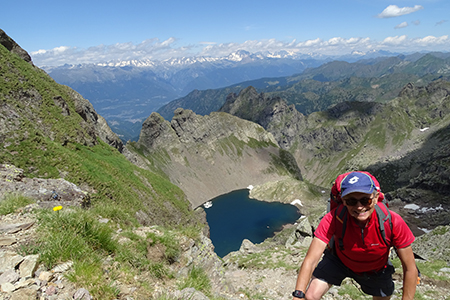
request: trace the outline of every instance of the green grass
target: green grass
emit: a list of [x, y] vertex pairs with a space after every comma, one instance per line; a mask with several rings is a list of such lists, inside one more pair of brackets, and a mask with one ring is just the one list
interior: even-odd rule
[[350, 279], [346, 279], [343, 283], [339, 289], [338, 293], [340, 296], [349, 295], [351, 299], [355, 300], [372, 299], [373, 297], [368, 295], [363, 292], [362, 291], [357, 283]]
[[447, 272], [439, 272], [441, 271], [439, 270], [448, 265], [445, 261], [435, 260], [437, 261], [433, 261], [421, 262], [422, 261], [417, 262], [417, 265], [421, 273], [422, 274], [427, 277], [430, 278], [437, 280], [444, 281], [450, 281], [450, 274]]
[[118, 250], [118, 243], [112, 239], [113, 234], [113, 230], [106, 224], [99, 223], [90, 212], [79, 208], [64, 208], [60, 211], [40, 210], [38, 214], [38, 222], [40, 226], [38, 227], [39, 237], [37, 244], [39, 248], [40, 258], [44, 265], [49, 269], [58, 263], [69, 261], [80, 261], [88, 257], [94, 260], [99, 258], [104, 255], [108, 255]]
[[[154, 227], [145, 235], [138, 235], [129, 230], [125, 230], [118, 237], [115, 231], [117, 224], [113, 220], [105, 224], [98, 221], [99, 216], [92, 210], [63, 207], [60, 211], [46, 210], [37, 210], [38, 223], [37, 238], [20, 250], [23, 255], [39, 253], [41, 262], [47, 269], [51, 269], [58, 264], [69, 261], [73, 262], [73, 267], [66, 277], [77, 285], [88, 289], [95, 299], [117, 299], [118, 290], [114, 283], [120, 276], [131, 276], [141, 274], [148, 274], [155, 279], [164, 280], [174, 278], [169, 266], [178, 260], [181, 253], [181, 249], [177, 236], [182, 235], [179, 231], [170, 230], [163, 227]], [[181, 286], [193, 287], [205, 293], [210, 293], [211, 285], [205, 272], [201, 269], [194, 268]], [[161, 260], [148, 256], [150, 249], [162, 250]], [[121, 239], [126, 241], [119, 243]], [[108, 263], [103, 262], [107, 259]], [[132, 279], [126, 280], [132, 282]]]
[[0, 216], [5, 215], [16, 212], [19, 208], [22, 208], [30, 204], [35, 203], [35, 201], [29, 198], [20, 195], [12, 194], [5, 194], [7, 195], [3, 195], [3, 199], [0, 199]]
[[179, 290], [183, 290], [185, 288], [193, 288], [203, 293], [207, 296], [211, 296], [211, 282], [206, 273], [203, 269], [198, 267], [194, 266], [189, 272], [187, 277], [178, 284], [178, 288]]
[[[141, 169], [133, 165], [118, 151], [96, 138], [89, 130], [89, 126], [77, 112], [75, 108], [74, 91], [65, 86], [58, 84], [44, 72], [20, 59], [17, 55], [12, 54], [0, 45], [0, 94], [1, 104], [21, 115], [21, 119], [11, 119], [11, 126], [0, 144], [0, 162], [13, 165], [24, 170], [24, 176], [31, 178], [57, 178], [61, 177], [79, 186], [85, 186], [90, 193], [92, 208], [98, 214], [124, 225], [137, 225], [136, 212], [142, 212], [146, 217], [146, 222], [156, 224], [174, 226], [183, 223], [196, 222], [183, 191], [174, 185], [155, 168], [151, 171]], [[58, 100], [66, 103], [67, 115], [62, 114], [63, 108], [57, 105]]]
[[254, 253], [250, 253], [244, 256], [241, 255], [237, 256], [233, 256], [229, 258], [230, 262], [236, 263], [239, 268], [243, 268], [245, 269], [249, 268], [256, 269], [270, 269], [283, 268], [287, 270], [296, 270], [298, 267], [298, 265], [288, 265], [283, 259], [284, 257], [292, 255], [290, 251], [282, 246], [278, 248], [271, 247], [263, 251]]
[[267, 296], [262, 292], [256, 291], [246, 288], [247, 289], [242, 289], [239, 291], [246, 295], [248, 299], [255, 300], [277, 300]]

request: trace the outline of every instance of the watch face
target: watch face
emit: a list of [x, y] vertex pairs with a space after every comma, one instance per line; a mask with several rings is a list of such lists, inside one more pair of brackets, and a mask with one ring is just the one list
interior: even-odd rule
[[293, 292], [293, 296], [299, 298], [304, 298], [305, 296], [305, 295], [302, 291], [296, 290]]

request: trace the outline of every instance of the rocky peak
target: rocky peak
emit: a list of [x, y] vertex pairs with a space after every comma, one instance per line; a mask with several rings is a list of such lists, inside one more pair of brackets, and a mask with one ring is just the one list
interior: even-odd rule
[[218, 112], [214, 112], [206, 116], [197, 115], [191, 110], [179, 108], [175, 111], [171, 122], [166, 121], [156, 112], [152, 113], [143, 124], [138, 144], [145, 145], [148, 149], [164, 146], [173, 145], [174, 143], [189, 144], [197, 144], [195, 143], [207, 144], [216, 140], [233, 135], [246, 142], [251, 138], [269, 143], [276, 144], [276, 142], [272, 135], [262, 129], [259, 125], [249, 122], [228, 114]]
[[215, 112], [205, 116], [198, 115], [190, 110], [180, 108], [175, 111], [171, 122], [166, 121], [157, 113], [153, 113], [143, 124], [139, 140], [136, 145], [146, 156], [148, 160], [152, 160], [152, 165], [161, 168], [169, 177], [172, 182], [177, 184], [185, 193], [189, 201], [196, 207], [215, 197], [233, 190], [245, 188], [249, 186], [277, 180], [287, 177], [302, 178], [294, 161], [289, 153], [281, 151], [272, 135], [259, 125], [223, 112]]
[[12, 53], [16, 54], [21, 58], [27, 62], [31, 64], [32, 64], [32, 61], [30, 55], [23, 49], [12, 39], [1, 29], [0, 30], [0, 44], [4, 46], [6, 49]]

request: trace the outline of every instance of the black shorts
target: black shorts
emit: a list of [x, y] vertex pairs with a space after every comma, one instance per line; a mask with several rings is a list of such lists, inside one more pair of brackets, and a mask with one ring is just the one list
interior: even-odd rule
[[369, 295], [382, 297], [391, 296], [394, 291], [394, 283], [392, 279], [392, 274], [396, 271], [389, 259], [386, 268], [381, 271], [374, 273], [365, 273], [361, 275], [354, 272], [348, 268], [341, 262], [339, 258], [327, 250], [325, 254], [314, 271], [313, 276], [330, 284], [340, 286], [342, 282], [346, 277], [352, 278], [360, 285], [363, 292]]

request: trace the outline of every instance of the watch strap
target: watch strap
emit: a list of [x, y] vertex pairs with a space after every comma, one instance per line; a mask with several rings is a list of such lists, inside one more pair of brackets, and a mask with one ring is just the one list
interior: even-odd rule
[[305, 298], [305, 296], [304, 292], [299, 290], [295, 290], [292, 294], [292, 296], [296, 298], [303, 299]]

